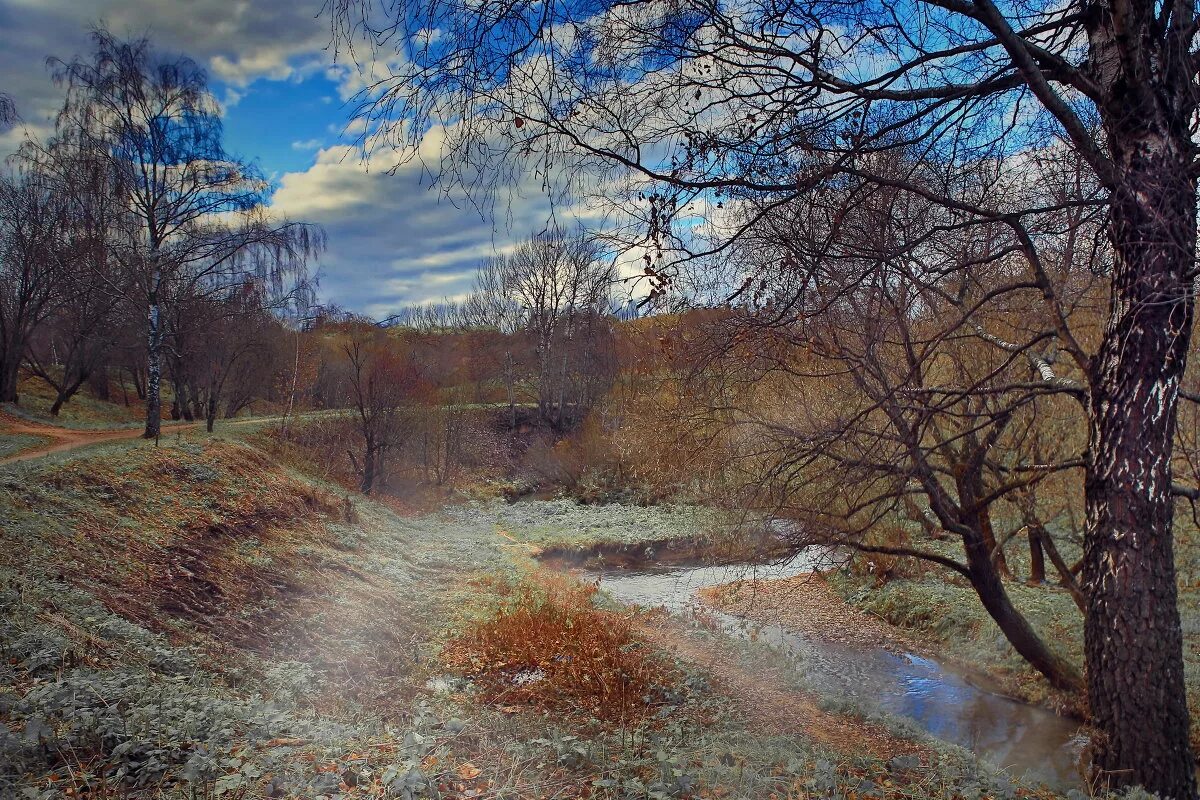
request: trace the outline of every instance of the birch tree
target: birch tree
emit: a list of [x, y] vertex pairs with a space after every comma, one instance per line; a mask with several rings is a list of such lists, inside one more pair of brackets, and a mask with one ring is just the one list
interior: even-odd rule
[[264, 209], [270, 187], [254, 166], [225, 151], [218, 105], [208, 88], [206, 74], [187, 57], [164, 57], [144, 38], [123, 42], [104, 29], [93, 31], [91, 57], [66, 62], [51, 58], [57, 80], [66, 87], [67, 97], [56, 127], [60, 139], [87, 139], [106, 161], [120, 197], [140, 226], [134, 246], [121, 253], [133, 301], [145, 308], [147, 369], [145, 437], [154, 439], [160, 431], [162, 362], [165, 339], [164, 312], [176, 296], [217, 291], [252, 280], [279, 298], [305, 285], [308, 259], [323, 246], [320, 231], [307, 224], [270, 221]]

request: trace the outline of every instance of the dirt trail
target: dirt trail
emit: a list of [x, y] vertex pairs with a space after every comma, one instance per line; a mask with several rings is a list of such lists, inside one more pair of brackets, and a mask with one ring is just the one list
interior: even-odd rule
[[143, 433], [140, 428], [97, 430], [81, 430], [64, 428], [30, 421], [0, 412], [0, 434], [31, 435], [50, 439], [49, 443], [38, 445], [12, 455], [0, 459], [1, 465], [39, 458], [56, 453], [64, 452], [96, 443], [116, 440], [137, 438]]
[[733, 702], [739, 713], [750, 722], [752, 729], [765, 733], [781, 735], [800, 734], [817, 743], [848, 755], [869, 755], [876, 758], [887, 759], [902, 755], [915, 755], [926, 761], [930, 751], [913, 741], [900, 738], [882, 728], [851, 717], [823, 711], [811, 695], [786, 688], [786, 681], [778, 671], [757, 666], [752, 670], [741, 665], [739, 655], [729, 646], [712, 641], [697, 642], [677, 623], [663, 615], [640, 625], [643, 636], [708, 674], [718, 692]]
[[[0, 466], [13, 463], [40, 458], [49, 455], [69, 451], [103, 442], [140, 438], [143, 432], [142, 428], [84, 430], [64, 428], [26, 420], [0, 411], [0, 435], [11, 434], [21, 434], [50, 438], [50, 443], [39, 445], [0, 459]], [[164, 437], [176, 433], [203, 427], [204, 422], [164, 424], [162, 431]], [[241, 425], [271, 421], [274, 417], [255, 417], [231, 421], [224, 421], [221, 425]]]

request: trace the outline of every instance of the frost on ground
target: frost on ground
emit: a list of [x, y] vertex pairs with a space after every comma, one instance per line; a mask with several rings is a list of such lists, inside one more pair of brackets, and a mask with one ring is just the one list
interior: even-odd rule
[[444, 515], [458, 523], [472, 525], [488, 520], [517, 539], [541, 547], [561, 545], [584, 546], [596, 543], [628, 543], [655, 542], [708, 536], [728, 526], [724, 517], [712, 510], [689, 506], [583, 505], [568, 499], [544, 501], [508, 503], [498, 500], [447, 509]]
[[487, 503], [402, 519], [382, 506], [289, 472], [249, 446], [215, 440], [199, 446], [183, 438], [156, 449], [148, 443], [122, 443], [0, 470], [0, 796], [22, 798], [133, 798], [583, 796], [622, 798], [855, 792], [862, 797], [949, 797], [971, 792], [1013, 797], [1018, 790], [1002, 778], [997, 782], [961, 753], [940, 754], [935, 765], [833, 753], [801, 736], [752, 730], [698, 669], [686, 663], [651, 720], [620, 728], [580, 715], [545, 715], [477, 703], [471, 682], [443, 680], [442, 643], [461, 628], [464, 604], [487, 605], [485, 575], [502, 581], [533, 566], [524, 541], [653, 540], [683, 536], [704, 525], [705, 514], [685, 509]]

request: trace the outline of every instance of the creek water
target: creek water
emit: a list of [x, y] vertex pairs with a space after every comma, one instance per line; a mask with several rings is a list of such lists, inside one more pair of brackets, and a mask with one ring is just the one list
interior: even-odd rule
[[1081, 785], [1076, 765], [1083, 741], [1077, 722], [1001, 695], [984, 675], [911, 653], [856, 647], [803, 636], [776, 625], [760, 625], [729, 615], [699, 609], [697, 589], [751, 578], [768, 579], [789, 577], [822, 568], [820, 557], [801, 552], [786, 562], [766, 566], [682, 564], [664, 566], [648, 561], [585, 570], [606, 592], [623, 603], [664, 609], [680, 616], [698, 615], [715, 621], [725, 633], [766, 643], [785, 653], [802, 676], [804, 687], [829, 698], [849, 700], [859, 707], [872, 708], [910, 720], [936, 738], [967, 748], [992, 765], [1006, 770], [1012, 775], [1062, 791]]

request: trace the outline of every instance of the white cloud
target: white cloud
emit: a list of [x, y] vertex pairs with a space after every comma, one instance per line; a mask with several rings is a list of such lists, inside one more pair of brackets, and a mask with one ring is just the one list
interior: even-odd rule
[[149, 35], [165, 52], [185, 52], [231, 88], [223, 99], [224, 106], [234, 106], [242, 96], [236, 91], [258, 78], [294, 79], [322, 70], [330, 58], [324, 50], [329, 34], [327, 22], [315, 16], [319, 6], [304, 2], [268, 2], [264, 0], [194, 0], [184, 3], [168, 0], [0, 0], [0, 89], [14, 97], [25, 123], [43, 129], [61, 103], [61, 92], [52, 83], [45, 65], [48, 55], [68, 60], [89, 50], [88, 27], [101, 21], [117, 36]]
[[291, 144], [292, 149], [299, 151], [311, 151], [319, 149], [324, 142], [320, 139], [313, 139], [293, 141]]
[[[469, 290], [477, 264], [490, 256], [510, 250], [520, 240], [546, 227], [550, 219], [550, 204], [536, 189], [502, 199], [495, 215], [504, 222], [494, 225], [460, 193], [429, 185], [429, 174], [420, 159], [412, 159], [390, 171], [379, 168], [392, 165], [384, 155], [376, 153], [375, 168], [367, 169], [357, 148], [341, 145], [321, 149], [310, 169], [284, 175], [272, 200], [272, 211], [289, 218], [322, 224], [328, 234], [329, 250], [322, 260], [322, 296], [335, 303], [379, 317], [395, 312], [404, 305], [460, 297]], [[426, 162], [437, 163], [443, 133], [437, 127], [424, 137], [420, 150]], [[560, 210], [558, 218], [563, 225], [573, 224], [574, 212]]]

